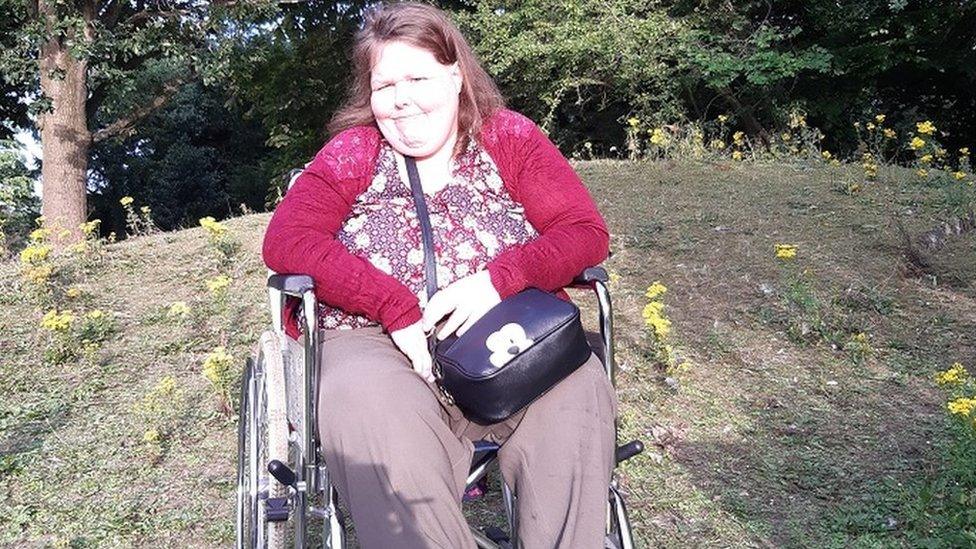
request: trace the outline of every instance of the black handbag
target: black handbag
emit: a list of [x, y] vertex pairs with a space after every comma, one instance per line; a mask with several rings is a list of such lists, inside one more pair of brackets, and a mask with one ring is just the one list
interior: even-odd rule
[[[468, 418], [478, 423], [489, 424], [500, 422], [521, 410], [587, 361], [591, 353], [582, 325], [578, 306], [539, 289], [529, 288], [500, 302], [479, 319], [459, 338], [455, 333], [437, 344], [435, 331], [428, 340], [438, 386], [448, 401], [456, 404]], [[407, 172], [422, 231], [425, 265], [425, 279], [428, 301], [437, 290], [433, 235], [425, 200], [414, 158], [405, 157]]]

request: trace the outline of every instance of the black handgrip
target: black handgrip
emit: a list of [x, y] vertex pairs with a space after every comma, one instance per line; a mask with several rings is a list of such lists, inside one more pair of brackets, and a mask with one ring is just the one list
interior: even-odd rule
[[616, 463], [619, 464], [643, 452], [644, 448], [644, 444], [639, 440], [634, 440], [617, 448], [615, 453]]
[[295, 487], [297, 479], [296, 475], [289, 467], [278, 460], [271, 460], [268, 464], [268, 470], [278, 481], [287, 486]]
[[594, 282], [599, 281], [605, 283], [609, 282], [609, 276], [606, 270], [600, 266], [585, 268], [584, 271], [575, 277], [571, 284], [574, 286], [591, 286]]
[[308, 275], [298, 274], [276, 274], [269, 276], [267, 286], [278, 290], [287, 295], [301, 298], [305, 292], [314, 290], [314, 283], [312, 277]]

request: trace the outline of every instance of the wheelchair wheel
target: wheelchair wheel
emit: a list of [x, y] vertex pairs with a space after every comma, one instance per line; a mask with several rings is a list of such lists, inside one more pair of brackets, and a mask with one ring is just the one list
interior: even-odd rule
[[634, 545], [629, 520], [624, 502], [622, 497], [616, 488], [612, 486], [609, 491], [607, 523], [607, 527], [604, 545], [604, 549], [633, 549]]
[[280, 502], [288, 496], [288, 488], [271, 476], [266, 466], [273, 458], [288, 464], [288, 430], [282, 357], [280, 343], [275, 333], [267, 332], [262, 335], [256, 360], [249, 360], [243, 378], [240, 409], [237, 484], [237, 548], [242, 549], [279, 549], [285, 546], [289, 521], [269, 520], [269, 500]]

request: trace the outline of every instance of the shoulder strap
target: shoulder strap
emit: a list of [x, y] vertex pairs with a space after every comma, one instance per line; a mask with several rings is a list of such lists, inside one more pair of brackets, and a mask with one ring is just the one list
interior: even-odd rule
[[414, 157], [404, 156], [408, 178], [410, 183], [419, 222], [421, 226], [424, 251], [425, 271], [425, 277], [428, 301], [437, 291], [435, 250], [433, 240], [433, 234], [430, 222], [429, 215], [417, 168]]
[[[410, 183], [419, 222], [421, 227], [424, 252], [426, 292], [428, 302], [437, 291], [435, 253], [432, 228], [430, 222], [429, 215], [415, 160], [413, 157], [404, 156], [408, 178]], [[427, 339], [428, 349], [433, 359], [436, 355], [435, 353], [436, 339], [435, 332], [432, 332]], [[435, 376], [440, 379], [440, 371], [435, 358]]]

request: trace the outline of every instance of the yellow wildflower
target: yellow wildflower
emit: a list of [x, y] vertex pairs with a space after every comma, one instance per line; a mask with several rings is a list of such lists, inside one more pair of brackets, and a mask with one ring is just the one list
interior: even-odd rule
[[966, 416], [969, 416], [976, 406], [976, 399], [973, 398], [959, 397], [947, 403], [947, 408], [950, 414]]
[[740, 161], [743, 159], [743, 155], [741, 151], [734, 151], [732, 154], [732, 159], [736, 161]]
[[652, 328], [658, 339], [664, 339], [670, 334], [671, 322], [663, 314], [663, 303], [655, 301], [653, 301], [644, 306], [642, 313], [646, 326]]
[[870, 122], [869, 122], [866, 124], [866, 128], [869, 130], [874, 130], [876, 126], [875, 125], [874, 123]]
[[894, 130], [889, 128], [885, 128], [883, 131], [884, 137], [889, 139], [893, 139], [895, 138], [897, 134]]
[[130, 196], [123, 196], [119, 201], [122, 206], [127, 206], [131, 205], [134, 201], [134, 199]]
[[916, 150], [920, 149], [925, 146], [926, 142], [922, 139], [916, 136], [912, 139], [910, 143], [910, 147]]
[[158, 443], [161, 438], [159, 431], [155, 428], [151, 428], [146, 430], [143, 436], [143, 442], [149, 444]]
[[919, 158], [919, 161], [926, 164], [931, 162], [933, 160], [933, 156], [930, 154], [926, 154]]
[[79, 288], [75, 287], [69, 287], [65, 292], [66, 297], [71, 298], [77, 298], [80, 294], [81, 293]]
[[775, 254], [777, 258], [784, 260], [790, 260], [794, 259], [797, 253], [797, 249], [795, 245], [783, 244], [775, 244]]
[[716, 150], [723, 150], [726, 146], [726, 145], [723, 140], [717, 139], [713, 139], [710, 144], [711, 148], [715, 149]]
[[28, 268], [24, 273], [24, 277], [31, 282], [35, 284], [41, 285], [47, 282], [49, 278], [53, 273], [53, 267], [49, 264], [43, 264]]
[[833, 154], [826, 150], [825, 150], [823, 151], [822, 152], [822, 156], [824, 160], [828, 161], [832, 158]]
[[219, 386], [222, 382], [233, 363], [233, 357], [226, 352], [225, 348], [221, 346], [214, 349], [205, 360], [203, 366], [203, 374], [214, 386]]
[[182, 317], [186, 316], [189, 312], [189, 308], [184, 301], [178, 301], [171, 304], [168, 310], [168, 316], [173, 317], [179, 316]]
[[174, 377], [168, 374], [159, 381], [154, 389], [154, 392], [161, 395], [171, 395], [175, 392], [176, 386], [176, 381]]
[[934, 125], [929, 121], [924, 121], [916, 124], [917, 130], [918, 133], [924, 135], [932, 135], [936, 129]]
[[966, 175], [963, 171], [957, 171], [952, 174], [955, 179], [959, 181], [965, 179]]
[[940, 148], [936, 148], [935, 153], [936, 158], [943, 158], [946, 156], [946, 152], [944, 149]]
[[916, 170], [916, 175], [921, 178], [926, 178], [928, 175], [928, 171], [925, 169], [920, 169]]
[[68, 330], [71, 326], [75, 318], [71, 310], [66, 310], [59, 314], [56, 309], [52, 309], [43, 316], [41, 323], [42, 328], [55, 332], [62, 332]]
[[199, 220], [199, 224], [204, 227], [208, 234], [213, 237], [220, 237], [224, 235], [227, 230], [225, 226], [218, 222], [210, 215]]
[[149, 206], [142, 206], [140, 209], [141, 213], [144, 215], [149, 215], [151, 212], [151, 210]]
[[785, 132], [781, 134], [781, 137], [783, 141], [790, 141], [792, 137], [790, 133], [786, 132]]
[[635, 128], [639, 125], [640, 121], [638, 118], [634, 117], [630, 117], [627, 122], [630, 126]]
[[52, 250], [50, 246], [38, 246], [33, 244], [23, 249], [20, 253], [20, 260], [22, 264], [28, 265], [40, 263], [46, 260], [49, 256]]
[[968, 147], [964, 147], [959, 149], [959, 153], [964, 156], [968, 156], [970, 153], [970, 151]]
[[878, 124], [882, 124], [885, 120], [886, 116], [883, 114], [879, 114], [875, 116], [875, 120]]
[[962, 382], [968, 374], [968, 373], [961, 363], [955, 362], [947, 371], [936, 373], [936, 382], [941, 385], [957, 384]]
[[657, 146], [663, 146], [667, 141], [667, 136], [664, 131], [660, 128], [656, 128], [652, 130], [650, 140], [651, 143]]
[[795, 112], [790, 114], [790, 118], [789, 127], [794, 129], [806, 126], [806, 119], [804, 115]]
[[39, 228], [32, 231], [29, 235], [29, 240], [33, 242], [41, 242], [45, 240], [49, 234], [49, 229]]
[[745, 134], [741, 131], [736, 131], [733, 135], [733, 142], [737, 145], [742, 145], [744, 141]]
[[717, 118], [720, 123], [724, 123], [727, 121], [729, 117], [728, 116], [723, 114], [724, 115], [719, 115]]
[[662, 295], [667, 292], [667, 287], [663, 285], [660, 281], [656, 281], [646, 289], [645, 295], [647, 298], [654, 299]]
[[104, 317], [105, 313], [99, 309], [95, 309], [87, 313], [86, 317], [91, 320], [98, 320]]
[[81, 230], [86, 236], [90, 236], [94, 234], [99, 226], [101, 222], [99, 219], [94, 219], [94, 220], [81, 224]]
[[226, 275], [219, 275], [216, 277], [206, 281], [206, 286], [211, 293], [217, 294], [225, 290], [231, 283], [232, 279]]

